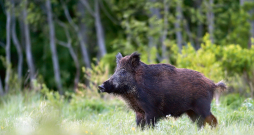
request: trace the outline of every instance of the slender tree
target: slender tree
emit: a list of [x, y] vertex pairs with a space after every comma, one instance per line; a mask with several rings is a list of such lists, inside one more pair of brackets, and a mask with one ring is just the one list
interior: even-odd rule
[[3, 88], [1, 77], [0, 78], [0, 96], [4, 95], [4, 91]]
[[207, 10], [206, 14], [207, 18], [208, 30], [208, 34], [209, 32], [211, 42], [214, 43], [214, 17], [213, 8], [214, 0], [210, 0], [205, 2], [206, 4]]
[[26, 22], [27, 16], [27, 0], [24, 0], [24, 5], [22, 13], [23, 18], [21, 19], [24, 21], [23, 25], [24, 23], [24, 33], [23, 33], [25, 37], [25, 42], [26, 58], [29, 70], [30, 86], [33, 90], [34, 87], [33, 84], [33, 80], [35, 80], [35, 69], [33, 61], [33, 57], [31, 47], [30, 34], [29, 29], [29, 25], [27, 21]]
[[103, 27], [101, 22], [100, 11], [99, 4], [99, 0], [95, 0], [95, 9], [94, 13], [95, 21], [96, 31], [98, 44], [100, 52], [100, 56], [102, 57], [107, 53], [105, 45], [105, 39]]
[[[70, 24], [74, 29], [77, 34], [79, 42], [80, 42], [81, 50], [83, 58], [84, 64], [85, 62], [86, 67], [91, 67], [89, 55], [86, 47], [86, 42], [84, 38], [83, 37], [82, 31], [80, 29], [73, 21], [69, 13], [69, 11], [65, 3], [62, 0], [62, 5], [64, 10], [65, 16]], [[82, 30], [84, 30], [83, 28]]]
[[189, 24], [186, 18], [185, 19], [183, 15], [183, 23], [185, 31], [188, 37], [188, 40], [191, 44], [192, 45], [194, 46], [193, 36], [190, 30]]
[[74, 92], [76, 92], [76, 89], [77, 91], [80, 75], [80, 66], [77, 55], [74, 50], [72, 45], [71, 44], [72, 40], [68, 29], [66, 25], [63, 23], [59, 21], [58, 20], [58, 24], [64, 28], [65, 34], [67, 38], [67, 43], [62, 41], [59, 41], [58, 39], [58, 44], [59, 44], [67, 48], [68, 48], [69, 51], [71, 56], [74, 61], [75, 66], [76, 68], [76, 72], [74, 82]]
[[166, 38], [167, 38], [169, 24], [168, 26], [168, 22], [169, 8], [169, 0], [164, 0], [164, 4], [163, 2], [164, 6], [164, 27], [162, 37], [162, 42], [161, 46], [162, 54], [162, 59], [166, 60], [166, 62], [169, 62], [168, 58], [167, 49], [165, 43]]
[[[249, 45], [249, 49], [253, 44], [254, 46], [254, 19], [250, 19], [249, 22], [251, 27], [250, 30]], [[243, 6], [244, 6], [245, 3], [248, 2], [254, 3], [254, 0], [240, 0], [240, 5]], [[253, 16], [254, 14], [254, 8], [253, 8], [247, 12], [250, 14], [248, 15]]]
[[60, 71], [58, 60], [57, 49], [56, 50], [55, 39], [55, 29], [53, 19], [52, 11], [51, 7], [51, 3], [50, 0], [46, 0], [46, 6], [47, 18], [49, 27], [50, 45], [52, 56], [52, 60], [54, 68], [54, 72], [55, 80], [56, 81], [58, 90], [60, 94], [63, 94], [62, 86], [61, 82]]
[[[17, 50], [18, 56], [18, 75], [19, 83], [21, 83], [22, 79], [23, 62], [23, 58], [22, 49], [19, 41], [16, 34], [16, 18], [14, 13], [12, 15], [12, 29], [11, 27], [12, 40]], [[15, 8], [13, 5], [13, 13], [14, 11], [15, 13]]]
[[94, 1], [95, 5], [94, 3], [95, 8], [93, 12], [90, 5], [87, 1], [88, 0], [81, 0], [82, 3], [86, 8], [91, 15], [92, 16], [94, 17], [95, 21], [97, 40], [99, 48], [100, 54], [101, 58], [102, 57], [107, 53], [105, 45], [105, 39], [104, 32], [102, 24], [100, 17], [100, 15], [99, 0], [96, 0]]
[[11, 45], [10, 41], [11, 43], [11, 34], [10, 36], [11, 32], [10, 34], [11, 30], [11, 7], [9, 7], [9, 10], [7, 7], [6, 14], [7, 18], [6, 23], [6, 43], [5, 47], [6, 57], [6, 69], [5, 84], [5, 93], [8, 93], [9, 89], [9, 85], [10, 85], [9, 83], [11, 71], [11, 54], [10, 49]]
[[197, 30], [197, 32], [196, 37], [197, 35], [196, 42], [196, 48], [197, 50], [200, 46], [203, 34], [203, 24], [200, 17], [202, 15], [202, 11], [201, 7], [203, 0], [196, 0], [195, 3], [199, 16], [198, 14]]
[[[148, 35], [148, 51], [150, 52], [153, 47], [156, 47], [156, 49], [158, 45], [158, 41], [162, 40], [163, 43], [164, 41], [164, 39], [161, 39], [164, 37], [160, 37], [161, 35], [158, 37], [160, 38], [157, 38], [161, 40], [155, 40], [157, 39], [152, 35]], [[156, 7], [152, 6], [151, 5], [150, 11], [149, 18], [151, 18], [155, 17], [157, 21], [158, 20], [162, 18], [162, 17], [160, 13], [160, 9]], [[157, 27], [151, 22], [149, 22], [149, 29], [152, 30], [155, 28], [153, 27]], [[155, 0], [148, 0], [153, 4], [157, 1]], [[149, 55], [148, 57], [148, 61], [151, 62], [151, 59]], [[162, 30], [161, 34], [167, 34], [165, 33], [163, 33], [163, 31]], [[159, 55], [157, 54], [156, 54], [157, 56]]]
[[176, 18], [175, 25], [176, 37], [177, 43], [179, 50], [179, 52], [181, 52], [182, 44], [182, 36], [181, 29], [180, 25], [182, 21], [182, 0], [177, 0], [176, 3], [177, 4], [176, 7]]

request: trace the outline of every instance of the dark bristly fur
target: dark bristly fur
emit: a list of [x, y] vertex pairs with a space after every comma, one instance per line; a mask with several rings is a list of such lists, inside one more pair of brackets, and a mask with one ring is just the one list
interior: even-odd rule
[[193, 122], [197, 122], [198, 126], [202, 127], [206, 122], [212, 126], [217, 126], [217, 120], [210, 111], [210, 105], [213, 98], [214, 92], [217, 88], [222, 91], [226, 89], [226, 85], [222, 82], [216, 84], [199, 72], [190, 69], [176, 68], [169, 64], [155, 64], [147, 65], [140, 61], [140, 55], [136, 52], [128, 56], [123, 57], [120, 53], [117, 56], [117, 67], [115, 73], [98, 88], [103, 92], [112, 93], [121, 96], [136, 113], [136, 121], [137, 125], [142, 127], [146, 124], [154, 126], [155, 122], [169, 114], [174, 117], [178, 117], [185, 113], [188, 115]]

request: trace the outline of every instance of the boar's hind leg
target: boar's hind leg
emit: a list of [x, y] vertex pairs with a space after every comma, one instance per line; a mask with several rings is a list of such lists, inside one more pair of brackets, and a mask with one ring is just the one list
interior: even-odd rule
[[145, 125], [145, 114], [144, 113], [136, 112], [136, 122], [137, 126], [139, 126], [143, 129]]
[[188, 110], [186, 113], [195, 124], [196, 121], [198, 126], [200, 129], [203, 125], [204, 127], [204, 119], [199, 115], [193, 111], [192, 110]]
[[195, 103], [195, 105], [193, 107], [193, 111], [199, 116], [201, 116], [198, 119], [198, 123], [197, 123], [199, 127], [203, 127], [207, 121], [210, 125], [211, 122], [210, 119], [213, 120], [213, 117], [209, 115], [211, 115], [210, 108], [211, 101], [207, 99], [198, 99]]
[[205, 118], [205, 122], [206, 122], [212, 127], [216, 127], [218, 122], [217, 121], [216, 117], [211, 113], [210, 115]]

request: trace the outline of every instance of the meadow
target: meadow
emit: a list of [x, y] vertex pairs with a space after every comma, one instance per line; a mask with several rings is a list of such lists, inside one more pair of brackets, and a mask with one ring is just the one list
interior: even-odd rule
[[55, 134], [68, 135], [81, 135], [85, 134], [94, 135], [117, 135], [121, 134], [125, 135], [132, 134], [145, 135], [149, 134], [153, 135], [158, 134], [194, 134], [205, 135], [209, 134], [224, 135], [240, 134], [249, 135], [253, 134], [254, 124], [254, 103], [252, 99], [246, 99], [236, 95], [229, 95], [221, 97], [220, 104], [216, 106], [214, 100], [212, 103], [212, 113], [218, 118], [219, 124], [216, 128], [212, 129], [207, 124], [203, 129], [198, 129], [196, 125], [192, 123], [186, 115], [176, 119], [169, 116], [158, 123], [154, 129], [148, 128], [142, 131], [140, 128], [136, 127], [134, 111], [133, 113], [120, 98], [106, 95], [103, 99], [98, 96], [89, 97], [82, 92], [74, 95], [72, 94], [68, 97], [61, 97], [57, 92], [47, 91], [45, 92], [26, 92], [9, 95], [2, 97], [0, 101], [0, 134], [35, 135]]

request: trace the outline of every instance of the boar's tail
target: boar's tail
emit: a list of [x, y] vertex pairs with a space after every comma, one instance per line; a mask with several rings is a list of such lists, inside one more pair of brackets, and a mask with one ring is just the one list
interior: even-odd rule
[[227, 87], [225, 83], [222, 81], [221, 81], [216, 84], [214, 85], [216, 85], [216, 89], [220, 91], [221, 92], [226, 91]]

